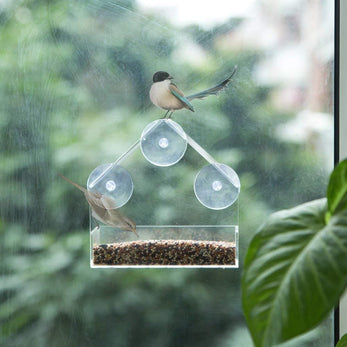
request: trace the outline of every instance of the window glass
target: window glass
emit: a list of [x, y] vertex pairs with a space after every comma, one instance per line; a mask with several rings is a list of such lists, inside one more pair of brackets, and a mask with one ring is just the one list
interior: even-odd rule
[[[333, 1], [323, 0], [165, 1], [133, 0], [111, 1], [8, 1], [0, 1], [1, 52], [0, 57], [0, 162], [1, 301], [0, 305], [1, 339], [9, 345], [95, 346], [99, 345], [138, 346], [251, 346], [241, 309], [240, 284], [243, 258], [251, 237], [271, 212], [324, 196], [329, 173], [333, 166], [333, 107], [334, 13]], [[241, 178], [240, 213], [240, 269], [219, 270], [205, 269], [97, 270], [89, 268], [88, 206], [81, 193], [61, 180], [60, 173], [85, 186], [89, 173], [100, 164], [112, 162], [130, 147], [149, 123], [163, 116], [165, 112], [151, 104], [149, 96], [153, 73], [159, 70], [169, 71], [179, 88], [189, 95], [217, 84], [229, 75], [237, 64], [237, 71], [228, 88], [219, 95], [193, 101], [195, 112], [181, 110], [174, 113], [174, 119], [217, 160], [233, 167]], [[142, 168], [135, 155], [133, 163], [143, 174], [143, 185], [136, 187], [142, 197], [128, 212], [138, 214], [140, 224], [149, 219], [154, 223], [188, 224], [194, 211], [177, 199], [177, 192], [192, 188], [187, 178], [196, 172], [196, 155], [187, 153], [188, 157], [179, 170], [173, 167], [168, 188], [157, 191], [154, 186], [155, 174]], [[291, 342], [287, 346], [332, 346], [333, 327], [331, 318], [322, 326], [301, 338]]]

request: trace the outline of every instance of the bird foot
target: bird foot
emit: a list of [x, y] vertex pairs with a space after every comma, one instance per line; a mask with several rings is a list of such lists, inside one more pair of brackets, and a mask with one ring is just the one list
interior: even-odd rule
[[169, 109], [161, 119], [171, 119], [174, 111], [171, 111]]

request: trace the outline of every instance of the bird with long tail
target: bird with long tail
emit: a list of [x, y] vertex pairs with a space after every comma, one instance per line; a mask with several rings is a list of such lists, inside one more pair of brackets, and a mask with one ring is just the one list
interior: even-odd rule
[[173, 78], [168, 72], [162, 71], [157, 71], [153, 76], [153, 83], [150, 90], [150, 98], [153, 104], [159, 108], [166, 110], [165, 116], [162, 118], [171, 118], [174, 111], [185, 108], [193, 112], [195, 111], [191, 101], [195, 99], [202, 99], [210, 95], [216, 95], [226, 87], [236, 72], [238, 66], [235, 66], [233, 71], [230, 76], [218, 84], [208, 89], [187, 96], [172, 82]]

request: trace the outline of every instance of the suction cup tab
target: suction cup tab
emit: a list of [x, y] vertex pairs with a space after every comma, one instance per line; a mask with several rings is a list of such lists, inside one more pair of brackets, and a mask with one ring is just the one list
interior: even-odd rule
[[238, 198], [240, 191], [240, 181], [238, 176], [234, 170], [225, 164], [213, 163], [202, 168], [195, 178], [194, 187], [194, 191], [197, 198], [201, 204], [208, 208], [216, 210], [224, 209], [232, 205]]
[[133, 191], [133, 182], [131, 177], [128, 171], [122, 167], [118, 165], [110, 164], [102, 164], [93, 170], [88, 178], [87, 185], [87, 189], [92, 192], [97, 192], [110, 198], [111, 198], [114, 203], [114, 208], [118, 208], [126, 204], [129, 200], [132, 195]]
[[187, 148], [187, 136], [179, 124], [169, 119], [160, 119], [151, 123], [143, 130], [140, 141], [140, 145], [143, 156], [151, 163], [157, 166], [165, 167], [173, 165], [180, 161], [180, 160], [184, 155]]

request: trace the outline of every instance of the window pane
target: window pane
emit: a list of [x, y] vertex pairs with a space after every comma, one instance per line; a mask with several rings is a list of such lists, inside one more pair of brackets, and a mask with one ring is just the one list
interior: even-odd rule
[[[0, 313], [2, 322], [1, 338], [9, 345], [105, 345], [130, 346], [246, 346], [251, 344], [241, 311], [240, 284], [243, 258], [251, 236], [271, 212], [324, 196], [329, 172], [333, 166], [333, 117], [334, 9], [332, 0], [316, 0], [172, 1], [125, 0], [119, 1], [57, 1], [2, 1], [0, 5], [1, 49], [0, 112], [1, 190], [0, 211], [2, 291]], [[159, 70], [169, 71], [179, 88], [187, 94], [195, 93], [215, 85], [229, 75], [236, 64], [238, 69], [228, 88], [219, 95], [192, 101], [196, 112], [181, 110], [174, 113], [174, 120], [217, 160], [233, 167], [241, 178], [240, 213], [240, 269], [222, 270], [94, 270], [89, 268], [88, 207], [81, 193], [68, 185], [56, 175], [60, 172], [83, 186], [89, 174], [98, 165], [114, 161], [134, 143], [148, 123], [163, 116], [165, 112], [152, 105], [149, 96], [153, 73]], [[187, 153], [188, 157], [179, 171], [173, 166], [168, 189], [157, 191], [154, 186], [154, 174], [135, 159], [133, 164], [143, 175], [143, 185], [135, 187], [142, 196], [135, 206], [126, 207], [127, 213], [139, 215], [138, 224], [151, 220], [158, 223], [188, 224], [195, 210], [177, 198], [177, 192], [193, 188], [188, 178], [198, 172], [196, 156]], [[332, 324], [330, 319], [324, 326], [292, 343], [299, 346], [332, 346]]]

